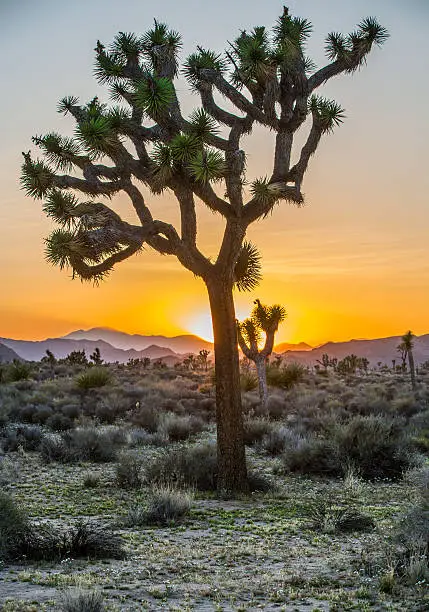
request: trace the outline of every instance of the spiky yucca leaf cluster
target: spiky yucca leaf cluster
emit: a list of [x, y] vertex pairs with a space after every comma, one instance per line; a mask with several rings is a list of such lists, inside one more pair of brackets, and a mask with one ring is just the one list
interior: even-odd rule
[[235, 265], [234, 272], [234, 279], [236, 288], [240, 291], [252, 291], [260, 282], [262, 277], [261, 270], [261, 256], [256, 246], [249, 241], [244, 241], [238, 258]]
[[52, 188], [54, 179], [54, 173], [49, 165], [38, 159], [33, 160], [28, 152], [27, 154], [24, 154], [24, 161], [22, 168], [20, 181], [22, 189], [26, 192], [27, 195], [36, 199], [42, 199], [49, 191]]
[[60, 170], [64, 172], [70, 171], [73, 167], [74, 161], [81, 151], [79, 143], [74, 139], [67, 137], [63, 137], [55, 132], [51, 132], [44, 136], [37, 136], [32, 138], [33, 142], [43, 150], [47, 162], [53, 166], [55, 170]]
[[265, 332], [277, 331], [279, 324], [284, 321], [287, 315], [285, 308], [282, 306], [277, 304], [272, 306], [263, 305], [259, 300], [256, 300], [256, 304], [252, 312], [251, 318], [255, 323], [255, 325]]
[[250, 348], [257, 347], [262, 339], [262, 333], [255, 320], [251, 318], [247, 318], [242, 322], [237, 322], [237, 325], [245, 341]]
[[174, 98], [174, 87], [171, 79], [164, 77], [158, 77], [151, 74], [147, 73], [144, 79], [139, 82], [133, 97], [136, 105], [147, 113], [151, 117], [155, 118], [166, 112], [170, 104]]
[[309, 109], [320, 127], [323, 133], [332, 132], [334, 128], [342, 123], [345, 117], [345, 111], [338, 103], [320, 96], [313, 95], [309, 102]]
[[221, 55], [209, 50], [198, 47], [198, 52], [191, 54], [187, 59], [184, 65], [183, 72], [188, 81], [194, 88], [198, 88], [200, 82], [204, 81], [204, 71], [208, 70], [217, 72], [221, 74], [227, 69], [227, 62]]
[[189, 177], [197, 182], [204, 184], [222, 179], [225, 172], [225, 161], [223, 155], [219, 151], [204, 146], [204, 140], [212, 132], [215, 122], [206, 121], [206, 116], [202, 112], [197, 118], [198, 123], [194, 120], [190, 125], [188, 132], [178, 134], [167, 144], [158, 144], [153, 148], [152, 159], [154, 165], [152, 173], [153, 180], [152, 189], [157, 194], [168, 186], [168, 182], [175, 173], [185, 172]]
[[78, 200], [74, 195], [55, 189], [56, 190], [51, 190], [46, 199], [43, 207], [43, 211], [58, 224], [69, 229], [76, 223], [76, 208], [78, 204]]
[[328, 58], [332, 61], [339, 61], [345, 64], [348, 72], [352, 72], [360, 67], [365, 61], [366, 56], [369, 52], [373, 44], [380, 46], [388, 39], [389, 35], [387, 29], [380, 25], [374, 17], [368, 17], [359, 23], [356, 31], [348, 35], [344, 35], [337, 32], [333, 32], [328, 35], [325, 42], [325, 50]]

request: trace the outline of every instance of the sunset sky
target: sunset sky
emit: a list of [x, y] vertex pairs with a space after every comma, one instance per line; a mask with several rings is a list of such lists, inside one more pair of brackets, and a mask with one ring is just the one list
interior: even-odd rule
[[[336, 99], [346, 110], [347, 120], [334, 134], [325, 137], [310, 165], [303, 188], [307, 205], [299, 210], [283, 202], [269, 218], [252, 226], [248, 236], [258, 245], [263, 257], [263, 282], [253, 294], [236, 294], [237, 316], [246, 317], [256, 296], [264, 303], [282, 303], [289, 314], [278, 335], [278, 340], [319, 344], [325, 341], [398, 335], [411, 328], [415, 334], [429, 333], [429, 178], [427, 149], [429, 140], [428, 102], [429, 96], [429, 0], [289, 0], [290, 12], [311, 19], [315, 29], [308, 46], [309, 54], [320, 67], [327, 61], [323, 54], [324, 38], [329, 31], [350, 32], [364, 16], [374, 15], [392, 34], [385, 46], [370, 53], [367, 66], [352, 76], [340, 76], [318, 92]], [[98, 38], [107, 45], [118, 31], [145, 32], [155, 17], [183, 34], [183, 59], [199, 44], [221, 52], [240, 30], [259, 25], [271, 26], [283, 9], [280, 1], [217, 0], [206, 4], [192, 0], [75, 0], [63, 3], [57, 0], [0, 0], [2, 74], [0, 161], [0, 337], [38, 339], [65, 334], [75, 329], [105, 325], [131, 333], [176, 334], [191, 332], [207, 337], [211, 335], [207, 296], [203, 283], [169, 257], [161, 257], [149, 249], [117, 267], [99, 289], [70, 279], [70, 274], [51, 267], [44, 261], [44, 239], [53, 227], [41, 211], [41, 202], [28, 199], [19, 188], [21, 152], [31, 149], [30, 136], [54, 130], [70, 135], [74, 122], [55, 113], [58, 99], [74, 93], [85, 103], [95, 95], [104, 95], [93, 76], [94, 47]], [[271, 174], [273, 152], [273, 136], [260, 128], [243, 143], [248, 155], [248, 179]], [[209, 211], [199, 210], [199, 245], [208, 255], [215, 255], [223, 225]], [[177, 220], [177, 206], [172, 194], [153, 199], [154, 216], [169, 221]], [[177, 86], [185, 113], [200, 105], [182, 79]], [[126, 197], [116, 198], [117, 210], [132, 220]]]

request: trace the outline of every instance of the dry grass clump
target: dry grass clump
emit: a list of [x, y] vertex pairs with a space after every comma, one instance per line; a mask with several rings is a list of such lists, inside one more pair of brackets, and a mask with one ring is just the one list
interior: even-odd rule
[[91, 591], [80, 589], [71, 589], [63, 592], [59, 604], [61, 612], [103, 612], [105, 608], [102, 594], [98, 591]]
[[173, 523], [181, 520], [189, 514], [192, 505], [193, 497], [191, 492], [182, 490], [169, 486], [155, 486], [151, 492], [149, 498], [146, 513], [146, 520], [148, 524], [163, 525]]
[[364, 513], [358, 508], [350, 504], [337, 504], [323, 500], [317, 500], [308, 506], [308, 515], [312, 522], [312, 528], [319, 530], [326, 534], [341, 532], [349, 532], [370, 531], [375, 527], [375, 523], [373, 519]]

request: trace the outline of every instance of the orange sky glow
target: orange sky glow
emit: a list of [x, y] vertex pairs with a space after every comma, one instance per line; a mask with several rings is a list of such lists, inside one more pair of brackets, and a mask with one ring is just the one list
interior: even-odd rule
[[[426, 34], [429, 12], [426, 2], [328, 0], [322, 4], [314, 0], [290, 1], [291, 12], [312, 19], [316, 30], [309, 51], [320, 67], [323, 63], [323, 38], [330, 30], [350, 31], [362, 17], [375, 14], [392, 35], [382, 50], [375, 50], [364, 69], [351, 76], [340, 76], [320, 93], [336, 99], [345, 107], [347, 119], [333, 134], [325, 137], [311, 163], [303, 188], [307, 205], [298, 209], [282, 202], [270, 217], [251, 226], [248, 235], [262, 253], [263, 281], [253, 293], [236, 293], [237, 318], [247, 317], [257, 296], [265, 304], [281, 303], [289, 314], [275, 341], [306, 342], [315, 346], [324, 342], [398, 335], [410, 329], [417, 335], [429, 332], [429, 205], [427, 98], [429, 94], [427, 79], [429, 44]], [[75, 329], [104, 326], [132, 333], [174, 335], [191, 332], [211, 340], [211, 326], [205, 285], [168, 256], [160, 256], [149, 249], [121, 264], [99, 288], [70, 279], [70, 274], [50, 267], [43, 258], [44, 240], [53, 227], [41, 211], [41, 203], [29, 200], [19, 188], [20, 152], [31, 148], [30, 136], [54, 130], [71, 133], [73, 123], [55, 113], [57, 99], [76, 92], [85, 101], [100, 91], [92, 76], [92, 50], [98, 37], [108, 44], [117, 30], [145, 30], [155, 15], [183, 33], [185, 56], [200, 42], [219, 51], [242, 29], [261, 23], [272, 25], [283, 6], [279, 2], [239, 3], [246, 11], [233, 10], [228, 20], [214, 19], [210, 33], [204, 33], [192, 0], [176, 3], [170, 0], [161, 9], [152, 2], [93, 2], [82, 25], [85, 4], [80, 0], [67, 9], [52, 10], [56, 4], [45, 0], [46, 20], [40, 17], [40, 26], [50, 33], [45, 43], [33, 23], [32, 2], [20, 11], [0, 8], [2, 58], [19, 56], [19, 41], [11, 35], [18, 27], [28, 39], [27, 48], [34, 46], [35, 66], [25, 87], [9, 61], [9, 99], [0, 101], [1, 116], [8, 118], [0, 148], [0, 337], [38, 339], [63, 335]], [[271, 174], [273, 136], [260, 128], [244, 141], [249, 179]], [[215, 256], [223, 228], [221, 220], [200, 208], [198, 244], [207, 255]], [[177, 209], [173, 194], [152, 197], [154, 214], [165, 221], [177, 221]], [[179, 90], [186, 113], [199, 104], [181, 80]], [[128, 218], [134, 218], [124, 195], [114, 199], [115, 209]], [[411, 32], [418, 43], [409, 48], [402, 43]], [[69, 19], [69, 29], [57, 32], [54, 25]], [[224, 12], [231, 3], [219, 0], [215, 11]], [[108, 5], [100, 22], [96, 8]], [[57, 45], [56, 56], [51, 62], [52, 45]], [[80, 32], [77, 51], [74, 38]]]

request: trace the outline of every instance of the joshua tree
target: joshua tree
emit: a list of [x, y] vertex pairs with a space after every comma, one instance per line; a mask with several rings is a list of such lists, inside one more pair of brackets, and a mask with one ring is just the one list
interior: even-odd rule
[[[262, 406], [265, 407], [267, 403], [268, 395], [266, 373], [266, 361], [272, 352], [274, 344], [274, 337], [279, 325], [286, 317], [286, 311], [281, 305], [265, 306], [257, 299], [255, 302], [255, 306], [250, 317], [242, 322], [237, 321], [237, 329], [239, 345], [244, 355], [255, 363], [258, 377], [259, 393]], [[259, 345], [263, 334], [265, 334], [265, 342], [263, 348], [259, 349]]]
[[[162, 254], [171, 255], [206, 284], [212, 316], [215, 354], [219, 489], [230, 491], [246, 490], [247, 482], [240, 388], [239, 356], [232, 289], [254, 289], [260, 277], [260, 257], [255, 246], [244, 239], [249, 225], [269, 215], [281, 200], [299, 206], [304, 202], [301, 187], [310, 158], [315, 153], [321, 139], [343, 121], [344, 113], [339, 104], [316, 94], [319, 87], [338, 74], [351, 74], [364, 65], [373, 45], [381, 45], [389, 34], [374, 18], [365, 18], [349, 36], [331, 32], [326, 40], [327, 65], [318, 70], [305, 55], [305, 46], [312, 29], [308, 20], [290, 16], [286, 7], [271, 32], [262, 26], [241, 33], [223, 55], [200, 47], [184, 61], [182, 72], [201, 105], [186, 119], [181, 110], [174, 82], [179, 70], [180, 35], [155, 20], [154, 27], [142, 36], [120, 32], [109, 48], [97, 41], [95, 73], [100, 83], [108, 85], [113, 105], [104, 104], [96, 97], [84, 105], [71, 95], [61, 100], [58, 111], [72, 116], [76, 124], [74, 137], [64, 137], [54, 132], [34, 137], [33, 141], [44, 153], [46, 159], [35, 159], [29, 151], [23, 154], [22, 185], [29, 196], [44, 200], [44, 212], [61, 225], [46, 239], [46, 258], [52, 264], [71, 269], [73, 276], [97, 283], [106, 277], [115, 265], [140, 251], [145, 243]], [[246, 156], [240, 145], [243, 137], [249, 135], [255, 125], [261, 125], [275, 134], [274, 162], [266, 177], [251, 181], [245, 176]], [[218, 256], [213, 260], [204, 255], [197, 244], [196, 198], [226, 222]], [[181, 219], [179, 228], [156, 218], [152, 201], [166, 189], [176, 197]], [[137, 216], [138, 224], [127, 223], [108, 205], [110, 197], [125, 192]], [[295, 136], [308, 118], [312, 125], [296, 161], [291, 158]], [[227, 100], [227, 110], [221, 106], [220, 96]]]
[[408, 357], [408, 361], [412, 386], [414, 390], [416, 386], [415, 373], [415, 368], [413, 352], [415, 335], [410, 331], [409, 331], [401, 337], [402, 343], [398, 346], [402, 346], [405, 353], [405, 357]]
[[406, 367], [407, 349], [405, 344], [403, 341], [397, 346], [397, 350], [400, 354], [401, 360], [401, 368], [404, 373], [406, 371]]
[[89, 359], [93, 362], [93, 364], [98, 366], [103, 364], [105, 362], [104, 361], [101, 357], [100, 349], [97, 346], [92, 354], [91, 354]]
[[202, 367], [206, 372], [208, 368], [208, 356], [211, 352], [206, 349], [203, 349], [199, 351], [199, 355], [198, 357]]

